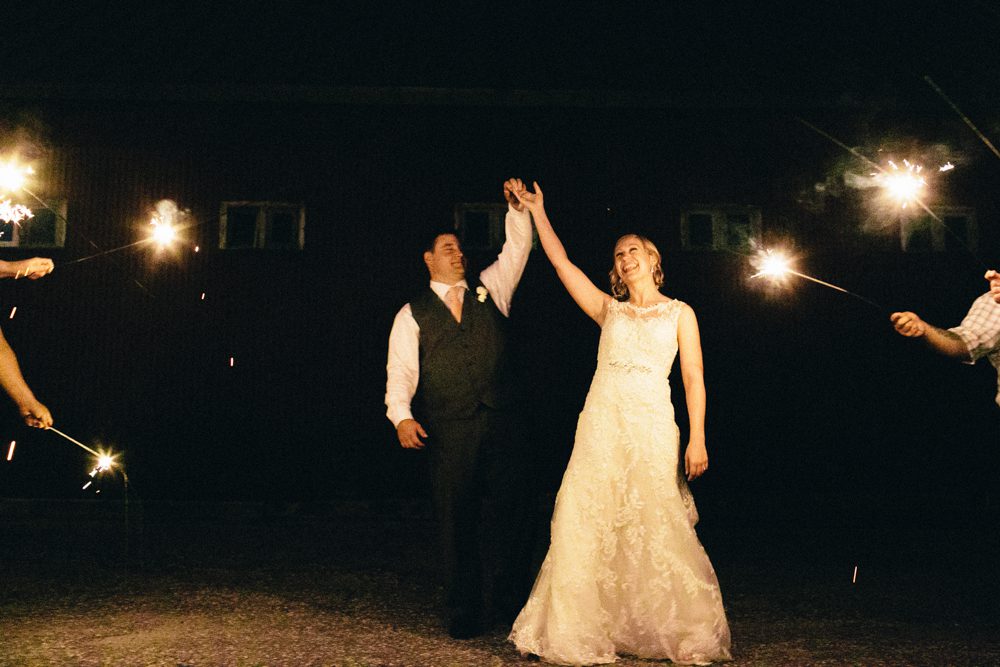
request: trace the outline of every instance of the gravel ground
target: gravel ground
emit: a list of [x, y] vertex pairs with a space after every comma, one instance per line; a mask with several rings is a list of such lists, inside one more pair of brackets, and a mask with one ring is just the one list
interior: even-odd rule
[[[51, 513], [40, 522], [30, 511], [14, 512], [0, 504], [6, 534], [0, 568], [0, 667], [81, 666], [448, 666], [539, 665], [538, 659], [520, 656], [505, 640], [506, 628], [498, 627], [476, 640], [458, 641], [448, 638], [437, 615], [441, 595], [433, 577], [434, 554], [429, 522], [418, 514], [361, 511], [312, 512], [297, 508], [171, 507], [157, 516], [132, 517], [127, 534], [117, 516]], [[863, 568], [857, 584], [851, 584], [852, 573], [816, 559], [732, 558], [721, 550], [716, 561], [734, 637], [734, 665], [1000, 665], [1000, 621], [967, 572], [951, 570], [948, 578], [917, 565]], [[669, 663], [623, 658], [617, 664], [631, 666]]]

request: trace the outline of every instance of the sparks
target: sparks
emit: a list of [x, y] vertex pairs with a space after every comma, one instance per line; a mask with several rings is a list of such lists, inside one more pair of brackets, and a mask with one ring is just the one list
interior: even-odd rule
[[780, 253], [775, 253], [771, 250], [767, 250], [762, 253], [754, 260], [754, 264], [758, 271], [751, 277], [754, 278], [761, 276], [778, 279], [784, 277], [785, 274], [789, 272], [789, 266], [790, 260], [784, 255]]
[[154, 227], [152, 233], [152, 239], [162, 247], [170, 244], [176, 236], [176, 232], [169, 224], [153, 222]]
[[95, 468], [89, 473], [90, 477], [95, 477], [98, 473], [107, 471], [113, 468], [115, 463], [113, 456], [105, 453], [98, 455]]
[[21, 166], [14, 158], [5, 162], [0, 163], [0, 192], [14, 192], [19, 190], [24, 187], [28, 176], [34, 174], [34, 170], [29, 166]]
[[858, 570], [858, 566], [856, 565], [855, 564], [852, 579], [852, 584], [855, 584], [857, 579]]
[[887, 196], [905, 209], [910, 202], [918, 201], [927, 184], [926, 180], [920, 174], [922, 166], [911, 163], [907, 160], [902, 160], [906, 169], [901, 169], [893, 160], [888, 161], [890, 169], [872, 175], [881, 185]]
[[16, 444], [16, 441], [11, 441], [7, 455], [6, 459], [8, 462], [12, 460]]
[[13, 319], [16, 313], [18, 307], [14, 306], [11, 311], [9, 317], [9, 319]]
[[751, 279], [763, 276], [775, 282], [782, 282], [786, 276], [791, 275], [810, 281], [846, 294], [872, 305], [880, 310], [884, 310], [882, 306], [868, 298], [838, 286], [792, 269], [788, 258], [780, 252], [776, 253], [770, 249], [760, 251], [751, 261], [757, 272], [751, 276]]
[[32, 210], [24, 205], [16, 204], [12, 204], [11, 199], [0, 201], [0, 221], [7, 223], [19, 224], [24, 220], [34, 217]]
[[940, 172], [944, 172], [949, 171], [955, 168], [953, 164], [950, 161], [938, 168], [939, 173]]

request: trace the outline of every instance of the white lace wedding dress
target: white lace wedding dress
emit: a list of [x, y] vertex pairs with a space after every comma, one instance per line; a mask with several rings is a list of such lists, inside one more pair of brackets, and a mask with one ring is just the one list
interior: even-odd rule
[[676, 300], [641, 308], [617, 301], [609, 302], [601, 333], [596, 372], [578, 423], [574, 448], [559, 490], [552, 519], [550, 547], [528, 601], [516, 619], [509, 637], [521, 652], [534, 654], [549, 662], [570, 665], [587, 665], [614, 662], [617, 654], [669, 659], [680, 664], [704, 664], [730, 658], [730, 635], [716, 574], [694, 530], [698, 516], [689, 489], [678, 468], [679, 434], [670, 397], [668, 375], [678, 349], [677, 324], [683, 303]]

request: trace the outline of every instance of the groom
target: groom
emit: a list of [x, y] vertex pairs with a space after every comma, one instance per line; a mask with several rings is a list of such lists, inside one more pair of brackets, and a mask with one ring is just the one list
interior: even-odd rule
[[[533, 499], [522, 465], [524, 440], [511, 412], [512, 390], [506, 356], [505, 328], [512, 297], [527, 262], [532, 237], [530, 215], [511, 193], [524, 187], [519, 179], [509, 179], [502, 188], [509, 207], [505, 222], [506, 240], [496, 261], [470, 281], [466, 275], [466, 260], [458, 237], [450, 231], [433, 236], [422, 255], [430, 276], [429, 286], [397, 313], [389, 338], [386, 399], [387, 413], [403, 448], [427, 451], [430, 461], [433, 503], [438, 524], [441, 560], [444, 568], [449, 635], [463, 640], [481, 634], [486, 621], [480, 543], [482, 537], [498, 543], [484, 555], [495, 557], [492, 598], [497, 612], [511, 622], [528, 594], [532, 542], [527, 519]], [[485, 525], [480, 516], [484, 498], [494, 511]]]

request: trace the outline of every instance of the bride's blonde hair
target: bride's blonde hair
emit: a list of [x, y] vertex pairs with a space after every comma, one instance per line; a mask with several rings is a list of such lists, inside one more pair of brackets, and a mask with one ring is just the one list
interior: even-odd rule
[[[657, 289], [664, 283], [664, 275], [662, 269], [662, 258], [660, 253], [653, 242], [646, 237], [638, 234], [631, 233], [620, 237], [614, 245], [615, 249], [626, 238], [636, 238], [652, 259], [652, 277]], [[619, 300], [626, 300], [629, 295], [628, 287], [619, 274], [615, 263], [609, 273], [612, 295]]]

